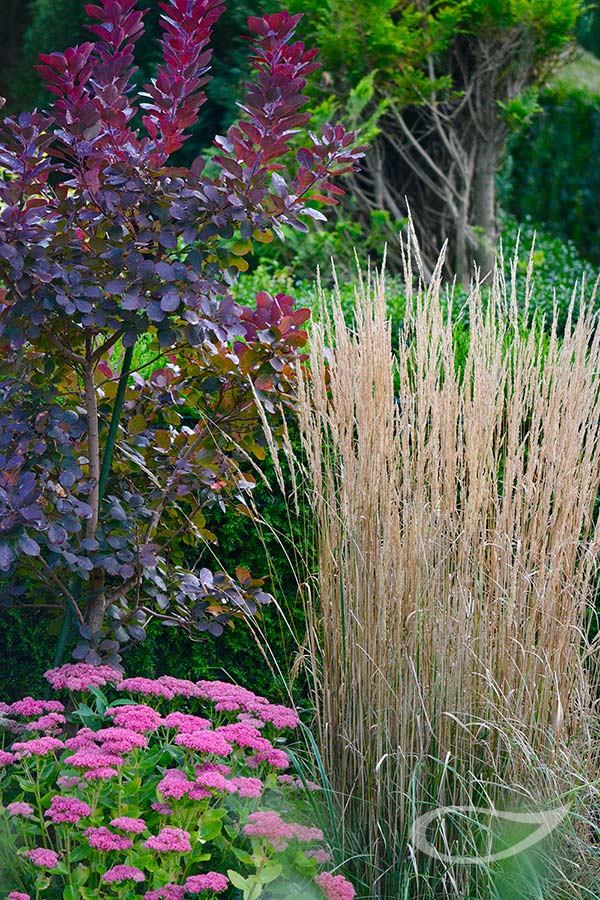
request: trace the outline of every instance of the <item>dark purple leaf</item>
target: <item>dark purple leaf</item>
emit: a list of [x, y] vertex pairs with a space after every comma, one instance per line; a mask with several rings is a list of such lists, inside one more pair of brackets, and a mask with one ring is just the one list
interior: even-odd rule
[[160, 306], [163, 311], [168, 312], [173, 312], [177, 310], [180, 304], [180, 296], [175, 292], [170, 292], [162, 296], [160, 303]]
[[141, 641], [145, 640], [146, 636], [146, 632], [144, 628], [139, 625], [134, 623], [127, 626], [127, 631], [131, 637], [135, 640]]
[[12, 549], [8, 545], [4, 544], [0, 544], [0, 571], [7, 571], [10, 569], [14, 556]]
[[279, 173], [275, 172], [272, 175], [272, 183], [273, 189], [279, 197], [283, 199], [287, 197], [288, 193], [288, 187], [285, 181]]
[[27, 535], [23, 535], [19, 540], [18, 545], [20, 550], [25, 554], [32, 557], [36, 557], [40, 555], [40, 546], [35, 540]]
[[48, 537], [51, 542], [52, 543], [58, 546], [64, 545], [67, 539], [67, 531], [60, 525], [54, 523], [50, 525], [48, 532]]

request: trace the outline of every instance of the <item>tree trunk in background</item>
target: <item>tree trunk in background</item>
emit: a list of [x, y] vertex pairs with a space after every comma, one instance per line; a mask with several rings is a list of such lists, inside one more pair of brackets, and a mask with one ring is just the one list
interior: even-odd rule
[[472, 272], [468, 256], [467, 247], [468, 205], [469, 198], [467, 194], [463, 198], [460, 204], [456, 226], [454, 258], [454, 273], [458, 282], [468, 285]]
[[473, 254], [473, 259], [480, 271], [481, 278], [493, 271], [497, 238], [496, 225], [495, 192], [495, 176], [497, 164], [498, 151], [495, 143], [482, 141], [478, 149], [473, 177], [472, 190], [472, 207], [470, 221], [477, 239], [477, 245]]

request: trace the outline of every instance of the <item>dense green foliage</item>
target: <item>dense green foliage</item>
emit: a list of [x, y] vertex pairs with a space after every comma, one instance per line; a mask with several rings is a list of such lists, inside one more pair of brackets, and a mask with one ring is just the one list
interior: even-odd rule
[[592, 163], [600, 157], [600, 98], [586, 92], [556, 89], [543, 96], [543, 112], [522, 134], [515, 136], [511, 143], [508, 170], [504, 177], [504, 200], [507, 207], [519, 220], [529, 217], [536, 222], [542, 223], [555, 234], [566, 240], [573, 241], [582, 255], [596, 262], [600, 262], [600, 220], [597, 213], [600, 194], [600, 170]]
[[524, 298], [525, 278], [530, 255], [533, 250], [533, 288], [530, 301], [533, 307], [549, 318], [556, 300], [559, 327], [563, 328], [575, 288], [579, 296], [579, 289], [585, 284], [585, 297], [590, 298], [598, 273], [597, 268], [579, 254], [577, 248], [572, 242], [559, 239], [544, 227], [538, 226], [529, 219], [520, 224], [511, 216], [503, 215], [502, 239], [505, 259], [511, 261], [519, 240], [519, 279], [517, 292], [522, 302]]
[[[531, 302], [540, 312], [551, 314], [556, 293], [560, 322], [564, 323], [574, 287], [584, 279], [590, 290], [598, 274], [596, 266], [582, 256], [573, 242], [559, 239], [546, 227], [536, 224], [532, 217], [522, 220], [503, 212], [500, 218], [500, 236], [503, 254], [507, 267], [514, 255], [518, 241], [519, 275], [517, 290], [522, 302], [524, 298], [525, 278], [532, 248], [534, 266]], [[342, 218], [337, 220], [343, 224], [310, 236], [307, 242], [312, 252], [311, 260], [314, 268], [319, 267], [321, 280], [326, 298], [334, 288], [334, 273], [339, 283], [343, 310], [350, 322], [353, 315], [355, 299], [356, 269], [355, 250], [361, 263], [365, 264], [367, 253], [352, 229], [347, 227]], [[318, 315], [318, 293], [315, 279], [302, 276], [309, 263], [308, 253], [299, 247], [300, 258], [293, 264], [281, 265], [262, 258], [254, 270], [236, 286], [235, 295], [238, 302], [247, 303], [260, 286], [273, 293], [281, 291], [293, 294], [302, 306], [307, 305]], [[401, 276], [389, 276], [388, 307], [395, 331], [399, 331], [404, 313], [404, 301]], [[338, 264], [338, 254], [328, 252], [332, 243], [340, 249], [342, 268]], [[457, 309], [464, 293], [459, 285], [456, 289]], [[379, 261], [376, 255], [372, 262]]]
[[285, 7], [305, 14], [305, 29], [317, 36], [326, 68], [338, 81], [336, 86], [349, 88], [376, 69], [376, 82], [379, 88], [393, 87], [395, 102], [417, 102], [434, 87], [426, 68], [421, 68], [432, 51], [440, 51], [465, 35], [489, 37], [491, 33], [507, 29], [531, 28], [536, 42], [535, 51], [540, 60], [565, 43], [583, 8], [580, 0], [452, 0], [443, 3], [429, 2], [416, 4], [398, 0], [362, 0], [352, 3], [336, 0], [324, 4], [318, 0], [289, 0]]
[[578, 21], [576, 31], [578, 43], [587, 50], [593, 53], [597, 56], [600, 56], [600, 9], [597, 3], [590, 3], [585, 11]]

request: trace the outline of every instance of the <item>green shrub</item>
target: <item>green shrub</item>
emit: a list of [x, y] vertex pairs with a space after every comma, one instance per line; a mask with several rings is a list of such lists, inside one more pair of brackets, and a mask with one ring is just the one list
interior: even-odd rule
[[327, 224], [313, 229], [309, 234], [297, 234], [291, 229], [284, 229], [285, 241], [265, 245], [259, 249], [257, 256], [258, 261], [285, 268], [292, 267], [296, 277], [311, 281], [314, 277], [315, 270], [319, 268], [326, 282], [331, 283], [332, 260], [334, 261], [337, 274], [341, 281], [354, 280], [356, 271], [355, 247], [362, 261], [368, 256], [375, 265], [382, 264], [386, 244], [395, 245], [400, 229], [406, 224], [406, 220], [394, 222], [389, 213], [383, 210], [371, 210], [367, 221], [362, 221], [351, 198], [345, 204], [331, 211]]
[[[503, 215], [501, 236], [506, 262], [512, 260], [519, 240], [519, 268], [522, 275], [526, 273], [532, 248], [534, 268], [532, 276], [532, 292], [530, 304], [545, 315], [548, 324], [550, 320], [555, 300], [557, 304], [557, 324], [559, 332], [563, 331], [574, 288], [579, 295], [583, 279], [588, 288], [585, 292], [588, 297], [599, 273], [596, 266], [581, 256], [574, 242], [557, 238], [544, 228], [537, 228], [532, 220], [528, 219], [519, 224], [513, 216]], [[522, 305], [524, 299], [526, 278], [522, 277], [517, 282], [517, 295]]]
[[[193, 641], [183, 632], [163, 627], [160, 623], [154, 622], [148, 627], [147, 640], [124, 653], [124, 664], [127, 671], [150, 677], [169, 674], [182, 678], [197, 678], [230, 677], [234, 682], [250, 684], [257, 693], [283, 701], [285, 692], [275, 681], [258, 644], [246, 624], [238, 624], [217, 640], [211, 637]], [[52, 665], [57, 639], [56, 629], [50, 630], [50, 620], [28, 610], [13, 610], [3, 613], [0, 622], [0, 644], [4, 650], [0, 670], [0, 694], [9, 702], [29, 693], [40, 695], [44, 692], [43, 673]], [[264, 611], [261, 626], [270, 649], [278, 658], [280, 663], [287, 658], [289, 639], [282, 627], [278, 611], [273, 607]]]
[[580, 18], [576, 28], [576, 34], [578, 43], [597, 56], [600, 56], [600, 10], [596, 3], [589, 5], [585, 12]]
[[600, 98], [585, 91], [572, 91], [559, 86], [542, 97], [543, 113], [526, 129], [511, 139], [507, 166], [500, 180], [500, 188], [503, 204], [516, 219], [523, 221], [530, 219], [564, 240], [573, 242], [580, 254], [596, 262], [600, 262], [600, 218], [598, 214], [600, 195], [600, 168], [593, 162], [600, 157]]
[[[556, 237], [547, 226], [537, 225], [531, 216], [520, 222], [511, 214], [503, 212], [500, 217], [501, 245], [507, 269], [519, 244], [519, 269], [524, 276], [527, 269], [532, 248], [534, 266], [530, 304], [548, 319], [551, 315], [555, 298], [558, 306], [558, 324], [560, 331], [564, 326], [574, 286], [580, 288], [583, 278], [588, 288], [588, 296], [599, 274], [597, 266], [583, 257], [573, 241]], [[302, 269], [293, 264], [281, 266], [276, 259], [265, 256], [256, 264], [254, 269], [235, 288], [235, 298], [239, 303], [248, 304], [260, 289], [274, 294], [280, 292], [296, 296], [299, 305], [307, 305], [318, 316], [319, 307], [317, 281], [301, 275]], [[394, 336], [398, 335], [404, 318], [405, 302], [403, 280], [400, 276], [388, 276], [387, 281], [387, 310], [391, 317]], [[357, 281], [354, 267], [352, 276], [338, 277], [342, 310], [348, 323], [353, 319]], [[461, 333], [467, 328], [466, 291], [458, 284], [455, 290], [454, 310], [457, 340], [462, 340]], [[330, 301], [334, 283], [332, 266], [329, 260], [320, 273], [326, 300]], [[525, 297], [525, 277], [517, 281], [518, 300], [523, 304]], [[357, 246], [362, 263], [368, 254]], [[348, 253], [353, 252], [355, 247], [349, 247]]]

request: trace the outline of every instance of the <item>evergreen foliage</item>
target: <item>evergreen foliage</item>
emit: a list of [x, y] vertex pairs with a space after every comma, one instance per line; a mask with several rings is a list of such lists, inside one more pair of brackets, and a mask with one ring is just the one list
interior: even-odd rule
[[503, 201], [507, 209], [520, 220], [528, 218], [540, 224], [563, 240], [573, 242], [579, 253], [595, 263], [600, 263], [600, 222], [597, 211], [600, 198], [600, 170], [592, 162], [600, 157], [600, 97], [585, 91], [568, 90], [559, 87], [544, 94], [542, 101], [542, 115], [536, 118], [527, 129], [511, 140], [508, 159], [508, 167], [503, 176]]

